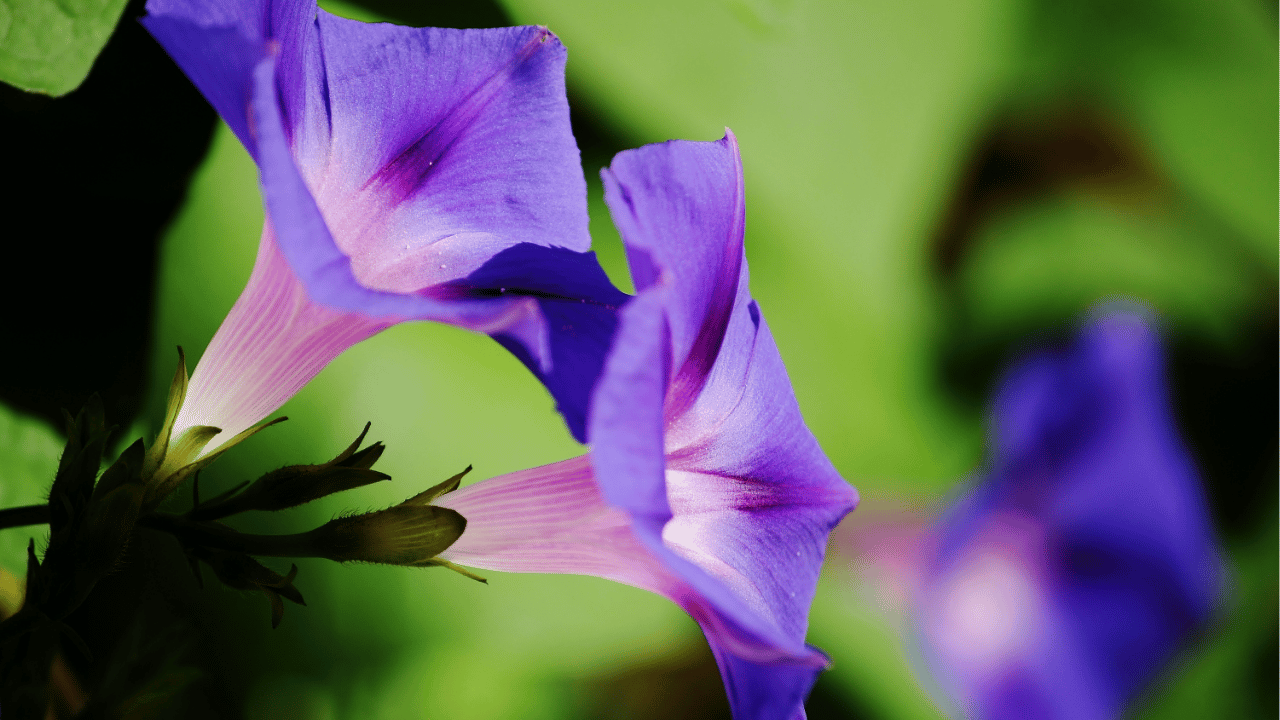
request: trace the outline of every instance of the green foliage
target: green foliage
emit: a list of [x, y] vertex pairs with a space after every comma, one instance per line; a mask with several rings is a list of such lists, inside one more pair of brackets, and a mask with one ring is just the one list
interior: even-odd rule
[[0, 5], [0, 80], [26, 91], [58, 96], [71, 92], [83, 82], [119, 21], [127, 0], [4, 0]]
[[1117, 298], [1140, 300], [1159, 310], [1173, 322], [1176, 333], [1197, 335], [1222, 344], [1230, 344], [1241, 333], [1240, 322], [1258, 311], [1272, 281], [1245, 250], [1207, 221], [1109, 203], [1086, 195], [1043, 200], [1004, 215], [979, 233], [973, 252], [959, 272], [959, 290], [968, 314], [969, 343], [985, 343], [996, 337], [1019, 337], [1077, 316], [1095, 304]]
[[[20, 415], [0, 403], [0, 507], [6, 508], [44, 503], [57, 470], [64, 440], [42, 421]], [[0, 568], [22, 578], [26, 570], [28, 540], [34, 537], [43, 541], [48, 529], [40, 526], [25, 527], [0, 530]]]

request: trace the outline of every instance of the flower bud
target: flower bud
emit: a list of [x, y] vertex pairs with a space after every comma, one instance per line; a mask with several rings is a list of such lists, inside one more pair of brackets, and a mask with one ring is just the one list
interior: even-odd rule
[[342, 562], [355, 561], [411, 566], [427, 564], [456, 541], [465, 530], [466, 520], [454, 510], [428, 505], [402, 505], [379, 511], [335, 519], [304, 535], [318, 555]]

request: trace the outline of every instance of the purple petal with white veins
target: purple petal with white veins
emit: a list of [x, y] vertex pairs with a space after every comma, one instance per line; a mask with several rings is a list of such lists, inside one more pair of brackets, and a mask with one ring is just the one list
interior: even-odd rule
[[366, 288], [354, 274], [351, 259], [338, 248], [316, 203], [291, 158], [274, 91], [272, 60], [268, 57], [255, 69], [252, 117], [255, 122], [260, 158], [261, 183], [269, 215], [280, 249], [314, 301], [333, 308], [352, 311], [379, 318], [436, 320], [487, 333], [505, 332], [520, 338], [541, 356], [546, 353], [545, 329], [535, 301], [528, 297], [510, 296], [441, 300], [422, 293], [402, 294]]
[[273, 95], [287, 147], [342, 253], [351, 258], [352, 270], [363, 287], [406, 294], [468, 275], [499, 250], [522, 242], [587, 251], [586, 187], [569, 123], [563, 76], [566, 51], [546, 28], [530, 27], [460, 30], [361, 23], [318, 11], [313, 1], [192, 3], [186, 0], [152, 0], [145, 23], [237, 132], [256, 159], [261, 139], [246, 123], [250, 69], [267, 53], [276, 56]]
[[[240, 300], [223, 323], [192, 378], [187, 401], [175, 425], [176, 433], [194, 425], [213, 425], [223, 430], [205, 452], [272, 413], [342, 351], [380, 330], [405, 319], [435, 319], [487, 333], [502, 333], [547, 352], [546, 328], [536, 301], [530, 297], [442, 300], [420, 295], [404, 295], [368, 290], [354, 281], [347, 258], [333, 245], [318, 209], [291, 161], [274, 99], [273, 60], [267, 57], [255, 68], [254, 119], [258, 142], [262, 184], [269, 215], [254, 272]], [[353, 297], [364, 311], [348, 310]]]

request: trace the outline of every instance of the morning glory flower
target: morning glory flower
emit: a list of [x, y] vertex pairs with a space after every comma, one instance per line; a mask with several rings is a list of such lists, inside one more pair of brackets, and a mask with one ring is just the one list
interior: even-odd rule
[[202, 450], [206, 455], [272, 413], [346, 348], [404, 320], [434, 320], [490, 334], [524, 361], [549, 388], [575, 437], [583, 439], [590, 386], [578, 378], [598, 376], [624, 295], [611, 286], [589, 250], [585, 186], [564, 91], [565, 49], [553, 34], [541, 27], [459, 30], [360, 23], [318, 10], [314, 0], [150, 0], [143, 22], [220, 114], [258, 163], [267, 216], [251, 280], [202, 357], [173, 426], [174, 438], [203, 425], [222, 429]]
[[590, 454], [477, 483], [436, 501], [468, 518], [465, 534], [442, 557], [464, 565], [503, 571], [587, 574], [606, 578], [662, 594], [678, 604], [700, 623], [719, 665], [734, 715], [739, 720], [784, 720], [803, 717], [803, 701], [828, 659], [804, 642], [808, 614], [830, 530], [857, 504], [857, 494], [839, 475], [805, 425], [771, 332], [749, 290], [743, 239], [745, 213], [742, 170], [736, 140], [731, 133], [718, 142], [673, 141], [620, 153], [603, 173], [608, 204], [625, 243], [637, 296], [621, 310], [618, 330], [591, 401], [588, 423]]
[[1139, 313], [1114, 312], [1093, 317], [1067, 349], [1038, 351], [1015, 366], [1004, 379], [994, 402], [992, 467], [986, 478], [944, 515], [937, 530], [937, 547], [925, 569], [915, 611], [923, 651], [934, 675], [967, 716], [988, 720], [1101, 720], [1116, 717], [1213, 612], [1222, 568], [1197, 473], [1173, 425], [1157, 336]]

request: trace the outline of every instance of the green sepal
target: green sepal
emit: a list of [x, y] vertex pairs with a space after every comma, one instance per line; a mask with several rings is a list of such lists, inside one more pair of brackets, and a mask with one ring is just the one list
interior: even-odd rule
[[88, 502], [94, 491], [94, 486], [111, 429], [106, 426], [101, 398], [94, 393], [74, 419], [64, 411], [68, 436], [50, 492], [49, 500], [51, 533], [57, 534], [63, 531]]
[[199, 456], [204, 449], [216, 436], [222, 432], [221, 428], [210, 426], [194, 426], [185, 430], [172, 444], [159, 472], [163, 474], [166, 466], [178, 465], [184, 467], [189, 464], [189, 460]]
[[83, 571], [94, 577], [99, 577], [114, 570], [123, 556], [137, 523], [146, 489], [139, 481], [123, 484], [108, 492], [89, 506], [84, 522], [75, 542], [77, 563]]
[[[183, 433], [151, 480], [151, 485], [144, 507], [144, 511], [151, 511], [183, 481], [211, 464], [225, 452], [259, 431], [289, 419], [282, 416], [246, 429], [218, 447], [213, 451], [200, 457], [199, 453], [220, 430], [206, 426], [197, 426], [189, 429]], [[201, 442], [203, 434], [209, 435]], [[188, 441], [187, 436], [196, 433]]]
[[127, 483], [142, 483], [142, 468], [145, 461], [145, 442], [140, 438], [127, 448], [120, 456], [99, 478], [93, 492], [93, 500], [97, 501], [109, 492]]
[[421, 565], [434, 558], [455, 542], [465, 530], [467, 520], [455, 510], [433, 506], [399, 505], [379, 511], [335, 519], [303, 535], [316, 555], [341, 562], [355, 561], [408, 566]]
[[156, 439], [148, 450], [143, 470], [143, 477], [150, 478], [158, 470], [166, 457], [174, 424], [185, 399], [189, 380], [186, 367], [185, 354], [181, 346], [177, 347], [179, 362], [169, 389], [165, 418]]
[[148, 510], [153, 509], [185, 479], [201, 469], [215, 458], [217, 454], [211, 454], [203, 464], [193, 461], [215, 436], [222, 432], [220, 428], [209, 426], [194, 426], [184, 431], [177, 439], [172, 442], [160, 466], [148, 478], [148, 491], [146, 497], [146, 506]]
[[426, 505], [446, 494], [455, 491], [460, 485], [461, 480], [473, 469], [469, 464], [464, 470], [427, 490], [404, 501], [401, 505]]
[[188, 516], [194, 520], [213, 520], [250, 510], [275, 511], [295, 507], [331, 494], [390, 479], [389, 475], [369, 469], [380, 457], [385, 448], [380, 442], [357, 452], [370, 427], [368, 422], [356, 440], [331, 461], [321, 464], [288, 466], [265, 474], [237, 495], [234, 489], [196, 507]]
[[472, 572], [467, 569], [449, 561], [439, 558], [433, 558], [418, 564], [418, 566], [438, 566], [446, 568], [464, 576], [487, 585], [487, 579]]

